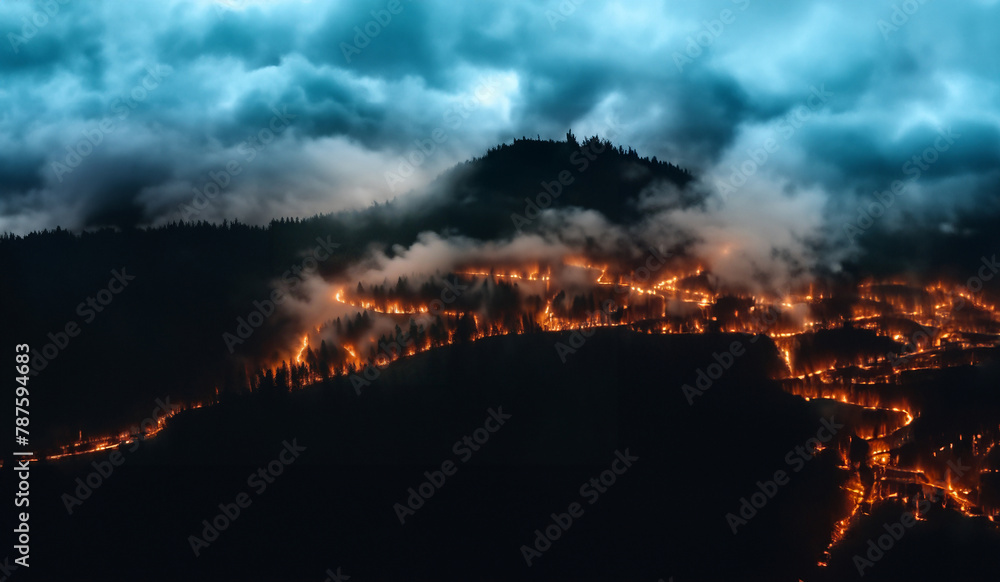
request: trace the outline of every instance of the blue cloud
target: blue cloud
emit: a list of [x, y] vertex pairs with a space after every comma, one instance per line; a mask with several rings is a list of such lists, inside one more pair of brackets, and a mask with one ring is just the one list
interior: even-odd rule
[[[418, 141], [445, 127], [449, 138], [405, 186], [419, 188], [440, 171], [517, 135], [560, 137], [569, 129], [598, 131], [611, 113], [621, 122], [616, 140], [711, 177], [782, 126], [820, 84], [834, 95], [792, 134], [753, 179], [822, 190], [832, 209], [851, 211], [853, 201], [899, 177], [900, 165], [944, 127], [953, 126], [964, 137], [921, 180], [929, 193], [961, 179], [971, 199], [995, 185], [999, 155], [1000, 61], [996, 60], [1000, 5], [984, 0], [956, 5], [930, 1], [903, 19], [883, 3], [644, 0], [622, 4], [513, 1], [493, 4], [398, 0], [332, 2], [239, 0], [142, 2], [17, 1], [0, 3], [0, 148], [0, 231], [19, 232], [53, 226], [76, 228], [105, 224], [153, 224], [179, 217], [179, 209], [210, 174], [236, 158], [247, 167], [199, 218], [268, 221], [274, 213], [300, 216], [360, 206], [400, 195], [382, 179]], [[273, 107], [285, 107], [298, 118], [247, 163], [248, 143], [266, 127]], [[69, 173], [57, 168], [108, 117], [116, 124]], [[122, 104], [143, 81], [148, 67], [166, 67], [172, 72], [121, 116]], [[484, 78], [501, 79], [488, 100], [471, 99]], [[455, 126], [443, 121], [462, 103], [472, 103]]]

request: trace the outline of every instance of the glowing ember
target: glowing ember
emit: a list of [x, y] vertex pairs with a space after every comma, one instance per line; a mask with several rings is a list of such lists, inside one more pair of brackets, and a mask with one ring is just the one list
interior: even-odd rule
[[[855, 438], [866, 442], [865, 464], [875, 476], [874, 482], [861, 483], [857, 464], [844, 444], [839, 445], [843, 469], [851, 474], [843, 487], [850, 509], [834, 526], [822, 566], [827, 564], [832, 547], [844, 539], [853, 524], [881, 501], [901, 499], [907, 486], [918, 485], [938, 492], [964, 515], [985, 515], [993, 520], [999, 510], [983, 507], [975, 477], [960, 486], [952, 483], [947, 463], [956, 459], [955, 442], [944, 443], [919, 464], [901, 461], [897, 449], [912, 439], [911, 425], [920, 415], [919, 405], [898, 389], [902, 372], [977, 363], [982, 349], [1000, 345], [1000, 319], [994, 306], [958, 287], [939, 282], [921, 289], [904, 282], [866, 281], [858, 285], [847, 309], [831, 309], [832, 294], [814, 286], [772, 297], [725, 293], [709, 282], [714, 279], [700, 266], [693, 271], [661, 272], [644, 282], [613, 265], [594, 265], [579, 256], [551, 266], [532, 265], [521, 268], [467, 268], [445, 280], [431, 279], [418, 287], [401, 280], [395, 285], [340, 285], [331, 297], [341, 310], [352, 314], [316, 328], [312, 343], [308, 332], [286, 354], [288, 361], [268, 365], [257, 377], [284, 378], [289, 386], [303, 386], [328, 377], [356, 373], [444, 345], [500, 335], [622, 326], [637, 332], [661, 334], [719, 332], [765, 334], [774, 342], [785, 368], [777, 377], [786, 391], [809, 401], [824, 399], [837, 403], [851, 419]], [[50, 459], [104, 450], [156, 435], [166, 425], [165, 417], [148, 431], [128, 430], [115, 435], [82, 439], [60, 448]], [[983, 461], [1000, 439], [1000, 426], [995, 432], [956, 436], [978, 474], [990, 470]]]

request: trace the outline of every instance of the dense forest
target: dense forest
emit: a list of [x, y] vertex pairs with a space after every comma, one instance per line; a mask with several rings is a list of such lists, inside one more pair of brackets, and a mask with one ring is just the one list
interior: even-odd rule
[[[453, 167], [427, 187], [390, 202], [363, 209], [299, 219], [278, 218], [265, 225], [248, 225], [235, 220], [221, 223], [176, 222], [148, 228], [106, 227], [77, 233], [58, 228], [21, 236], [5, 233], [0, 238], [0, 263], [7, 279], [0, 289], [5, 310], [3, 335], [12, 343], [29, 343], [40, 356], [33, 359], [35, 394], [41, 440], [50, 441], [117, 426], [147, 415], [155, 398], [171, 395], [187, 401], [205, 401], [247, 384], [286, 386], [300, 385], [304, 371], [293, 366], [278, 367], [279, 377], [258, 376], [259, 362], [276, 360], [275, 348], [293, 342], [285, 314], [280, 309], [232, 351], [222, 337], [261, 302], [268, 299], [279, 281], [295, 284], [309, 269], [329, 280], [377, 248], [392, 257], [395, 245], [410, 246], [422, 232], [439, 232], [487, 241], [516, 235], [518, 228], [511, 215], [525, 212], [526, 199], [534, 200], [546, 184], [564, 177], [560, 196], [552, 198], [551, 207], [595, 208], [617, 222], [636, 218], [635, 203], [643, 189], [662, 182], [682, 187], [692, 179], [687, 171], [594, 136], [580, 143], [570, 131], [566, 141], [518, 139], [491, 149], [484, 156]], [[307, 361], [335, 361], [336, 353], [323, 354], [317, 345]], [[306, 261], [316, 248], [326, 260]], [[124, 288], [115, 273], [128, 279]], [[40, 354], [47, 343], [56, 348]], [[697, 204], [692, 198], [677, 204]]]

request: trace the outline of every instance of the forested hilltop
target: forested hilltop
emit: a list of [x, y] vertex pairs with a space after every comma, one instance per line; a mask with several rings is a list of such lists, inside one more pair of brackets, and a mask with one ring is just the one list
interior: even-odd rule
[[[58, 228], [21, 236], [0, 235], [0, 261], [8, 279], [2, 287], [5, 330], [10, 342], [30, 344], [37, 352], [48, 343], [59, 349], [36, 360], [35, 403], [49, 430], [38, 438], [61, 439], [146, 417], [156, 398], [171, 395], [191, 402], [213, 399], [244, 374], [253, 373], [257, 361], [276, 358], [275, 347], [292, 340], [280, 310], [231, 354], [221, 337], [271, 294], [277, 283], [301, 280], [315, 263], [315, 273], [329, 280], [376, 248], [392, 256], [395, 245], [410, 246], [422, 232], [446, 233], [485, 241], [516, 236], [519, 226], [511, 215], [524, 215], [528, 201], [536, 201], [545, 184], [558, 183], [561, 193], [550, 200], [552, 209], [572, 206], [598, 210], [613, 221], [627, 222], [641, 215], [635, 205], [644, 189], [664, 182], [681, 188], [692, 179], [687, 171], [594, 136], [581, 142], [570, 132], [565, 141], [521, 139], [494, 147], [483, 156], [455, 166], [426, 187], [393, 201], [363, 209], [300, 219], [278, 218], [263, 226], [240, 223], [175, 222], [151, 228], [109, 227], [77, 233]], [[326, 260], [304, 261], [318, 248]], [[63, 337], [68, 325], [77, 335]], [[693, 204], [698, 200], [678, 200], [678, 204]], [[538, 223], [521, 229], [539, 229]]]

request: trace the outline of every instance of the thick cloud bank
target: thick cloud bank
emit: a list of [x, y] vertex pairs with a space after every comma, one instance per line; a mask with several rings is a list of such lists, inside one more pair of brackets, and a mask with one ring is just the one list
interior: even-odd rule
[[[762, 2], [758, 0], [591, 2], [577, 0], [487, 3], [393, 0], [334, 2], [229, 0], [143, 2], [14, 0], [0, 4], [0, 231], [20, 233], [58, 225], [74, 229], [103, 225], [150, 225], [180, 218], [264, 222], [276, 216], [300, 216], [366, 206], [423, 186], [445, 168], [521, 135], [560, 138], [570, 126], [581, 136], [607, 131], [607, 118], [617, 119], [616, 141], [690, 169], [710, 191], [720, 211], [671, 217], [700, 232], [704, 252], [723, 258], [727, 235], [766, 256], [773, 231], [789, 239], [815, 238], [849, 250], [870, 233], [912, 229], [961, 234], [963, 216], [994, 210], [1000, 167], [1000, 70], [999, 5], [993, 0], [949, 4], [938, 0], [888, 2]], [[405, 159], [416, 162], [402, 180], [398, 171]]]

